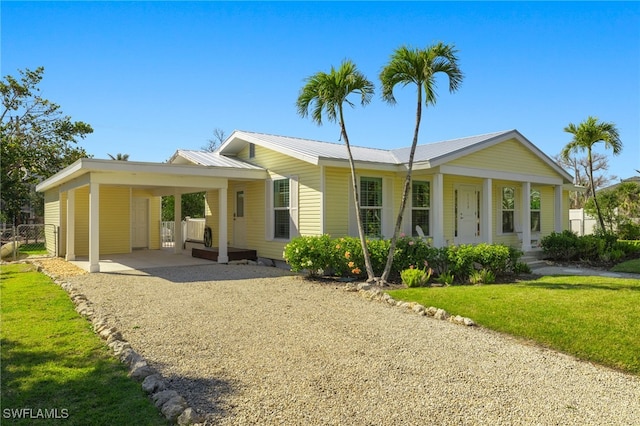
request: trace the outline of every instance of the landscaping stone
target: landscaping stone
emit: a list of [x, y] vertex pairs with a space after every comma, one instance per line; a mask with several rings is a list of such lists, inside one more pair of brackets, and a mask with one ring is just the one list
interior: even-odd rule
[[151, 398], [156, 407], [160, 408], [168, 401], [172, 398], [180, 395], [174, 390], [165, 390], [154, 393]]
[[162, 378], [161, 374], [153, 374], [146, 377], [145, 378], [142, 383], [142, 388], [146, 393], [151, 394], [166, 390], [166, 385]]
[[192, 407], [188, 407], [178, 416], [177, 420], [177, 424], [181, 426], [185, 426], [194, 425], [200, 423], [204, 421], [204, 417], [198, 413]]
[[164, 416], [171, 422], [175, 422], [180, 415], [184, 412], [188, 405], [185, 399], [179, 395], [176, 395], [163, 404], [161, 411]]
[[434, 318], [437, 319], [442, 320], [446, 320], [450, 316], [448, 312], [447, 312], [443, 309], [437, 309], [436, 313], [434, 314]]

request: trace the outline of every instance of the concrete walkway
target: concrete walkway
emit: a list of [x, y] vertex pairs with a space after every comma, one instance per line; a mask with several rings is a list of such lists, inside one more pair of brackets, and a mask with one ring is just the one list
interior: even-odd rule
[[576, 266], [561, 266], [544, 264], [540, 264], [535, 266], [530, 266], [533, 274], [546, 276], [559, 275], [588, 276], [599, 276], [613, 278], [627, 278], [640, 280], [640, 274], [607, 271], [587, 268], [583, 268]]
[[[191, 256], [191, 251], [182, 251], [182, 253], [174, 253], [173, 248], [167, 248], [158, 250], [135, 250], [130, 253], [122, 254], [102, 255], [99, 261], [100, 272], [104, 273], [108, 273], [139, 270], [145, 270], [162, 267], [194, 266], [197, 265], [209, 265], [213, 262], [205, 259], [195, 258]], [[80, 257], [70, 262], [84, 270], [89, 271], [89, 259]]]

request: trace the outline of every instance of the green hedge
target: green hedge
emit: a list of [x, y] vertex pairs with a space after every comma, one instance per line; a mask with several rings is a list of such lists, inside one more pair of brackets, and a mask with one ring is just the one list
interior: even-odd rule
[[607, 263], [616, 262], [640, 252], [640, 241], [632, 240], [626, 241], [618, 240], [616, 235], [606, 233], [602, 233], [591, 235], [579, 236], [568, 230], [566, 230], [561, 233], [554, 232], [549, 235], [542, 238], [541, 244], [546, 257], [551, 260], [566, 261], [572, 261], [576, 260], [594, 262], [603, 262]]
[[[519, 262], [522, 252], [503, 245], [493, 245], [485, 244], [452, 246], [440, 248], [432, 247], [422, 239], [402, 236], [397, 241], [390, 277], [390, 281], [400, 281], [400, 275], [402, 271], [413, 268], [432, 268], [434, 279], [443, 274], [452, 274], [456, 283], [467, 283], [472, 272], [482, 269], [489, 271], [497, 277], [513, 274], [523, 269]], [[294, 272], [304, 272], [309, 276], [327, 276], [348, 277], [361, 279], [367, 277], [360, 240], [352, 237], [344, 237], [332, 239], [329, 235], [296, 237], [285, 247], [283, 256]], [[384, 269], [390, 244], [390, 240], [378, 239], [367, 240], [367, 246], [371, 256], [373, 270], [376, 276], [380, 276]]]

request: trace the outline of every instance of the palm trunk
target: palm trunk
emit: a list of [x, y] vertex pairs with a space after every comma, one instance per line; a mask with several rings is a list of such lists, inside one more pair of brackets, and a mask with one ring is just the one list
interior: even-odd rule
[[421, 118], [422, 100], [422, 86], [418, 84], [418, 97], [416, 115], [416, 123], [414, 131], [414, 135], [410, 152], [407, 174], [404, 183], [402, 199], [395, 226], [393, 235], [391, 240], [385, 268], [380, 280], [382, 284], [386, 283], [392, 267], [395, 250], [397, 243], [397, 238], [400, 232], [401, 227], [407, 200], [409, 195], [412, 175], [412, 169], [414, 160], [414, 156], [417, 145]]
[[604, 221], [599, 204], [597, 199], [593, 175], [593, 170], [591, 150], [589, 150], [588, 153], [589, 175], [590, 180], [591, 184], [592, 194], [594, 201], [598, 218], [602, 231], [606, 232]]
[[343, 111], [341, 105], [339, 109], [340, 118], [341, 134], [344, 139], [347, 148], [352, 180], [352, 184], [354, 196], [354, 201], [356, 212], [356, 216], [359, 235], [362, 248], [365, 265], [365, 269], [368, 277], [367, 282], [371, 283], [376, 281], [376, 278], [373, 269], [370, 256], [367, 245], [362, 220], [360, 207], [356, 172], [350, 145], [343, 118]]

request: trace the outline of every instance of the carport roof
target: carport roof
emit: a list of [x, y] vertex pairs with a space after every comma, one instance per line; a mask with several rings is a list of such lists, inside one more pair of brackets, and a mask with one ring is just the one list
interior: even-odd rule
[[119, 185], [124, 185], [135, 187], [151, 188], [159, 195], [171, 195], [176, 188], [181, 192], [193, 192], [207, 189], [226, 188], [228, 179], [241, 180], [259, 180], [267, 178], [267, 173], [265, 169], [236, 160], [230, 158], [224, 165], [206, 166], [199, 165], [141, 162], [103, 160], [83, 158], [78, 160], [69, 166], [37, 185], [35, 190], [42, 192], [57, 188], [63, 191], [80, 187], [93, 183]]

